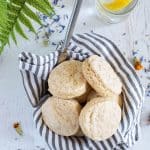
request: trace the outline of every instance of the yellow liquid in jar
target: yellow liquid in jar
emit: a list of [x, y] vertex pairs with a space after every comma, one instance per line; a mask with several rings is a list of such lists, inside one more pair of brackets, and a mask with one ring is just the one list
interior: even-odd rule
[[129, 5], [132, 1], [133, 0], [112, 0], [109, 2], [103, 2], [102, 6], [103, 4], [103, 8], [104, 6], [107, 10], [112, 11], [121, 11], [122, 10]]

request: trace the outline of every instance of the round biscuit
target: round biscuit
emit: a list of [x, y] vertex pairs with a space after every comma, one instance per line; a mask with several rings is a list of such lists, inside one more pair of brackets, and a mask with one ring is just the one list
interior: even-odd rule
[[121, 93], [122, 89], [122, 84], [120, 80], [120, 79], [112, 68], [107, 61], [106, 61], [102, 58], [96, 55], [93, 55], [91, 56], [83, 62], [82, 67], [82, 71], [84, 76], [93, 89], [101, 96], [106, 96], [119, 95]]
[[121, 120], [121, 110], [119, 106], [115, 101], [108, 98], [107, 99], [98, 97], [87, 103], [83, 109], [81, 111], [79, 118], [79, 123], [82, 130], [85, 135], [90, 138], [98, 141], [105, 140], [113, 135], [116, 131], [119, 126], [119, 124]]
[[79, 130], [79, 116], [81, 109], [81, 107], [79, 103], [75, 100], [64, 100], [54, 97], [50, 97], [42, 106], [41, 110], [42, 112], [42, 116], [45, 123], [51, 130], [60, 135], [66, 136], [70, 136], [76, 134]]
[[82, 96], [83, 95], [88, 91], [89, 86], [82, 73], [82, 62], [74, 60], [68, 60], [70, 61], [66, 61], [60, 64], [52, 70], [52, 71], [49, 76], [48, 80], [48, 84], [49, 88], [48, 89], [50, 93], [54, 96], [64, 99], [70, 99]]

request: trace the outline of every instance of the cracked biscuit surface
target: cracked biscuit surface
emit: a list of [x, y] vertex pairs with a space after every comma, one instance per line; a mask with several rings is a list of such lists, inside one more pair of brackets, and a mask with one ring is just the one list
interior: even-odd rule
[[[49, 76], [48, 83], [49, 89], [48, 89], [50, 93], [54, 96], [65, 99], [70, 99], [82, 96], [82, 95], [86, 94], [89, 89], [89, 85], [85, 79], [82, 73], [82, 62], [75, 60], [68, 60], [70, 61], [66, 61], [60, 64], [52, 70], [52, 71]], [[80, 102], [80, 98], [78, 101]], [[82, 99], [81, 100], [82, 102]]]
[[94, 90], [101, 96], [106, 96], [119, 95], [121, 93], [122, 89], [122, 84], [119, 78], [115, 72], [109, 64], [102, 58], [96, 55], [93, 55], [91, 56], [83, 62], [82, 67], [82, 71], [85, 78]]
[[85, 135], [91, 139], [99, 141], [104, 140], [112, 136], [116, 131], [119, 126], [121, 118], [121, 109], [118, 104], [114, 101], [108, 98], [107, 99], [98, 97], [99, 98], [95, 98], [86, 104], [84, 108], [81, 111], [79, 118], [79, 123], [82, 130]]
[[79, 130], [79, 116], [81, 109], [81, 107], [79, 103], [75, 100], [63, 100], [59, 98], [54, 97], [50, 97], [42, 106], [41, 111], [42, 109], [42, 116], [45, 123], [51, 130], [60, 135], [67, 136], [75, 135]]

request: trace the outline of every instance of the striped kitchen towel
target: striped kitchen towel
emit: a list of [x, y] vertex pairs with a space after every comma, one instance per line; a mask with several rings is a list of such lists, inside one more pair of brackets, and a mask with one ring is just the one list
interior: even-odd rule
[[49, 146], [50, 150], [111, 150], [109, 149], [123, 150], [128, 148], [132, 146], [139, 138], [140, 125], [139, 124], [142, 106], [143, 104], [144, 90], [140, 82], [139, 78], [135, 72], [132, 66], [126, 59], [120, 51], [113, 42], [106, 38], [98, 34], [94, 33], [86, 33], [84, 34], [78, 34], [72, 37], [72, 39], [68, 48], [68, 55], [70, 59], [74, 59], [82, 61], [87, 58], [91, 55], [95, 54], [100, 56], [104, 58], [112, 67], [118, 75], [122, 81], [123, 85], [123, 91], [124, 103], [122, 111], [122, 118], [121, 123], [117, 131], [113, 136], [108, 139], [104, 141], [97, 142], [90, 139], [86, 137], [66, 137], [58, 135], [51, 131], [44, 123], [42, 119], [41, 106], [46, 99], [52, 95], [47, 91], [48, 87], [47, 80], [48, 76], [52, 69], [56, 66], [58, 57], [60, 53], [59, 51], [56, 51], [44, 56], [40, 56], [26, 52], [22, 52], [19, 56], [19, 68], [21, 72], [23, 82], [26, 93], [34, 109], [33, 117], [34, 119], [35, 125], [38, 130], [40, 134], [45, 140]]

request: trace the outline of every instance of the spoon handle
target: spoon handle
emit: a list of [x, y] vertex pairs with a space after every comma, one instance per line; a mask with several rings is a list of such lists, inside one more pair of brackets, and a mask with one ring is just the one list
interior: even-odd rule
[[69, 44], [71, 37], [72, 37], [76, 22], [80, 11], [81, 5], [83, 0], [75, 0], [74, 2], [73, 9], [70, 19], [67, 29], [64, 42], [62, 46], [62, 50], [66, 51], [66, 49]]

